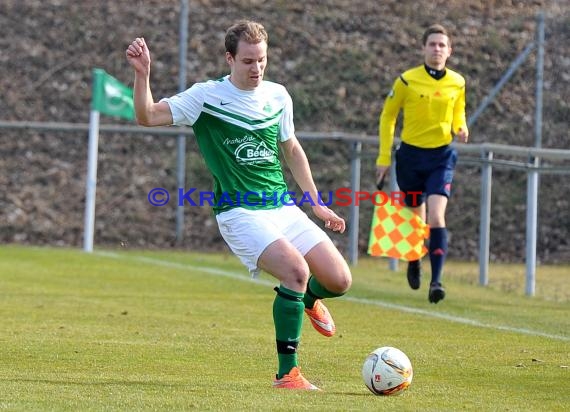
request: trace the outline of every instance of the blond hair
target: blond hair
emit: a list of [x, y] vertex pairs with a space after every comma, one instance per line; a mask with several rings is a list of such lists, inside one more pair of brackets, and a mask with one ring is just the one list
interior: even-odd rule
[[263, 41], [268, 42], [268, 35], [262, 24], [249, 20], [240, 20], [227, 29], [225, 37], [225, 44], [226, 52], [228, 52], [235, 57], [239, 41], [242, 40], [252, 44], [256, 44]]

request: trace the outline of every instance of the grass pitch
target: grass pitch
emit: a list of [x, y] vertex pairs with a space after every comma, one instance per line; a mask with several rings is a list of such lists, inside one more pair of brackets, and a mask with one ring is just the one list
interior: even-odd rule
[[[273, 390], [270, 385], [277, 366], [271, 310], [276, 282], [264, 273], [259, 281], [252, 281], [235, 257], [221, 254], [133, 251], [100, 251], [89, 255], [79, 250], [1, 246], [0, 257], [0, 409], [29, 411], [198, 410], [244, 410], [275, 411], [306, 410], [351, 411], [384, 410], [563, 411], [570, 405], [570, 267], [539, 267], [536, 298], [524, 297], [524, 267], [515, 265], [492, 266], [489, 287], [478, 287], [478, 268], [472, 264], [448, 262], [444, 279], [449, 296], [437, 305], [428, 304], [425, 284], [419, 291], [409, 290], [403, 272], [389, 272], [385, 260], [362, 259], [353, 270], [354, 286], [346, 297], [327, 301], [337, 324], [337, 336], [324, 339], [305, 322], [299, 357], [305, 377], [324, 390], [320, 393]], [[409, 390], [397, 397], [375, 397], [363, 385], [359, 370], [368, 351], [384, 345], [398, 347], [408, 355], [414, 367], [414, 379]]]

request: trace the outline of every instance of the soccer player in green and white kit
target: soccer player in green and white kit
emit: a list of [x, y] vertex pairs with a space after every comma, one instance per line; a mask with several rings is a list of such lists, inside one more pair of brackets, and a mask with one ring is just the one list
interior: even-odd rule
[[329, 230], [345, 232], [345, 220], [317, 201], [318, 194], [305, 153], [295, 135], [291, 97], [283, 86], [263, 79], [267, 61], [267, 31], [257, 22], [242, 20], [231, 26], [225, 35], [226, 59], [231, 73], [220, 79], [197, 83], [185, 91], [155, 103], [150, 88], [150, 53], [144, 38], [137, 38], [127, 47], [126, 56], [134, 71], [134, 103], [138, 123], [147, 126], [174, 125], [188, 125], [193, 128], [200, 150], [214, 179], [214, 210], [222, 237], [254, 277], [262, 269], [281, 281], [273, 305], [273, 310], [279, 370], [272, 385], [277, 388], [300, 389], [319, 389], [303, 377], [298, 366], [297, 351], [305, 311], [316, 330], [328, 337], [335, 333], [334, 322], [322, 299], [342, 296], [350, 287], [352, 279], [348, 265], [325, 232], [309, 219], [305, 213], [288, 201], [287, 188], [279, 159], [281, 151], [298, 185], [313, 201], [312, 210]]

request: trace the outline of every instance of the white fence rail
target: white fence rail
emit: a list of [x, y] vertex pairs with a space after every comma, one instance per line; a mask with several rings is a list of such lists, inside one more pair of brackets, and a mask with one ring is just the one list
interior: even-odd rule
[[[527, 183], [526, 262], [526, 294], [532, 296], [535, 290], [536, 250], [536, 210], [538, 206], [538, 175], [545, 173], [570, 174], [570, 164], [550, 166], [543, 164], [542, 160], [570, 161], [570, 150], [549, 149], [503, 145], [499, 144], [484, 143], [478, 144], [456, 145], [458, 152], [470, 155], [466, 157], [461, 156], [459, 162], [481, 165], [481, 183], [479, 245], [479, 262], [480, 272], [479, 281], [481, 285], [488, 285], [490, 238], [492, 175], [493, 168], [497, 167], [526, 172], [528, 176]], [[326, 133], [298, 132], [298, 137], [303, 140], [334, 140], [348, 142], [352, 148], [350, 163], [350, 179], [352, 193], [356, 195], [360, 188], [362, 149], [363, 145], [369, 145], [377, 149], [378, 139], [374, 136], [338, 132]], [[89, 123], [71, 123], [0, 121], [0, 129], [24, 129], [42, 131], [73, 132], [89, 132]], [[140, 126], [100, 124], [99, 132], [152, 134], [178, 137], [182, 135], [193, 136], [191, 128], [168, 127], [150, 128]], [[354, 200], [350, 205], [348, 242], [348, 259], [350, 264], [356, 265], [358, 260], [359, 208]], [[514, 157], [522, 160], [518, 161], [496, 159], [496, 155]], [[390, 266], [394, 270], [395, 262], [391, 260]], [[182, 230], [177, 227], [177, 232]]]

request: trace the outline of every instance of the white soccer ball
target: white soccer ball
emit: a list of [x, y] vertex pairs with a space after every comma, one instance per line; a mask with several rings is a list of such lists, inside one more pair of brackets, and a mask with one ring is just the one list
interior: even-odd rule
[[413, 375], [413, 370], [411, 362], [405, 353], [396, 348], [385, 346], [377, 349], [370, 353], [365, 360], [362, 369], [362, 376], [365, 384], [370, 391], [376, 395], [394, 395], [399, 394], [408, 388], [412, 381]]

